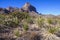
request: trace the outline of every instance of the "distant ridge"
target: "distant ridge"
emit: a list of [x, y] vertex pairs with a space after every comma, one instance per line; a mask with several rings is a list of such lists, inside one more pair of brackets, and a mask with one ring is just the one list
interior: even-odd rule
[[5, 9], [1, 8], [0, 7], [0, 12], [1, 14], [6, 13], [15, 12], [13, 11], [25, 12], [29, 12], [27, 13], [34, 11], [32, 12], [37, 12], [35, 7], [29, 3], [27, 2], [22, 6], [24, 7], [18, 8], [13, 7], [3, 8]]

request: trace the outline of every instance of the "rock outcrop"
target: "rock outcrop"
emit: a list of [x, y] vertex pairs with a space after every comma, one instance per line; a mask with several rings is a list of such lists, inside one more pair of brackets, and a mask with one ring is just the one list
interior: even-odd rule
[[31, 4], [27, 2], [28, 3], [24, 3], [26, 4], [21, 8], [25, 11], [28, 12], [33, 12], [31, 11], [37, 12], [35, 7], [31, 5]]
[[15, 7], [10, 7], [6, 8], [9, 12], [19, 11], [19, 8]]
[[4, 8], [0, 8], [0, 14], [9, 13], [9, 11], [8, 10]]
[[22, 8], [11, 7], [5, 8], [0, 8], [0, 13], [8, 13], [16, 11], [23, 12], [28, 12], [28, 13], [32, 12], [32, 11], [37, 13], [36, 8], [34, 6], [27, 2], [26, 4], [25, 2], [25, 6], [24, 4]]

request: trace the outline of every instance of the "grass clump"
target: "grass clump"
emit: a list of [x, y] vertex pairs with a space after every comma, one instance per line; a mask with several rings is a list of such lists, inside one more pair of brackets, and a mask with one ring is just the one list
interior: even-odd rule
[[51, 28], [47, 31], [50, 31], [48, 32], [53, 34], [58, 31], [59, 28], [58, 27], [55, 27]]
[[33, 24], [33, 19], [31, 17], [27, 17], [25, 20], [27, 23], [32, 24]]
[[0, 24], [11, 27], [11, 26], [15, 27], [19, 25], [19, 24], [23, 19], [27, 19], [26, 20], [29, 24], [31, 22], [30, 17], [28, 14], [29, 13], [24, 12], [20, 12], [16, 11], [17, 12], [13, 12], [11, 13], [6, 15], [2, 14], [0, 14]]
[[28, 24], [27, 23], [23, 23], [23, 28], [26, 32], [28, 29]]
[[53, 22], [53, 20], [51, 19], [47, 19], [47, 22], [50, 24], [54, 23]]
[[18, 25], [19, 23], [19, 21], [17, 17], [16, 17], [12, 19], [15, 24]]
[[19, 23], [19, 21], [17, 17], [13, 17], [15, 18], [8, 18], [7, 20], [7, 17], [4, 21], [4, 25], [14, 27], [18, 25]]
[[11, 15], [14, 17], [16, 17], [21, 20], [26, 18], [29, 17], [28, 13], [24, 12], [13, 12]]
[[14, 35], [17, 37], [21, 36], [20, 35], [19, 30], [17, 29], [15, 30], [14, 31]]
[[41, 27], [43, 25], [44, 21], [44, 19], [42, 18], [38, 18], [37, 21], [38, 26]]

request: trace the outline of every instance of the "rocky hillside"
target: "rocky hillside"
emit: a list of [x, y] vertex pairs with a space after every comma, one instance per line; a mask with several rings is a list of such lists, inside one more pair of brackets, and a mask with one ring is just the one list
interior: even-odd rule
[[24, 3], [26, 4], [22, 7], [20, 8], [11, 7], [5, 8], [0, 8], [0, 40], [60, 40], [60, 16], [48, 15], [39, 14], [34, 6], [27, 2], [28, 3]]

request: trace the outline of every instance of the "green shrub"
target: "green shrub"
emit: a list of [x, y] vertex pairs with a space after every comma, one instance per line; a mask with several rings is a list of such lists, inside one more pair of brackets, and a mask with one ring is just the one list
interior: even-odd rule
[[51, 19], [47, 19], [47, 22], [50, 24], [54, 23], [53, 22], [53, 20]]
[[60, 28], [56, 27], [58, 28], [55, 27], [53, 27], [48, 30], [48, 31], [53, 34]]
[[14, 31], [14, 35], [18, 37], [20, 36], [19, 30], [17, 29], [15, 30]]
[[5, 16], [1, 14], [0, 15], [0, 24], [3, 24], [4, 22]]
[[26, 18], [29, 17], [28, 13], [22, 12], [14, 12], [11, 14], [13, 17], [17, 17], [18, 19], [22, 19], [21, 20]]
[[41, 27], [44, 23], [44, 19], [42, 18], [38, 18], [37, 21], [38, 26]]
[[28, 24], [27, 23], [23, 23], [23, 28], [26, 32], [28, 29]]
[[0, 19], [5, 19], [5, 15], [1, 14], [0, 15]]
[[17, 17], [13, 17], [11, 18], [6, 18], [4, 21], [4, 25], [14, 27], [18, 26], [19, 22], [18, 18]]
[[31, 17], [27, 17], [29, 18], [26, 18], [26, 22], [32, 24], [33, 24], [33, 19]]
[[19, 24], [19, 21], [17, 17], [16, 17], [11, 20], [17, 25]]

